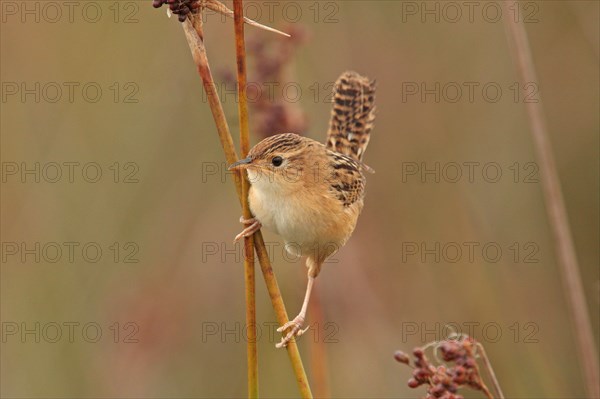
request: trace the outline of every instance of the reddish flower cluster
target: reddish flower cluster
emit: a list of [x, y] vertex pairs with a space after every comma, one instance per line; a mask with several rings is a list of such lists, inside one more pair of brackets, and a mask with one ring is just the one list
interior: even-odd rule
[[184, 22], [187, 17], [187, 15], [193, 12], [200, 7], [199, 1], [195, 0], [153, 0], [153, 8], [160, 8], [164, 4], [168, 4], [169, 7], [172, 13], [178, 15], [179, 22]]
[[463, 385], [468, 385], [477, 390], [483, 390], [483, 383], [479, 374], [474, 352], [475, 343], [472, 338], [468, 337], [461, 341], [451, 340], [444, 341], [439, 347], [443, 360], [447, 362], [455, 362], [455, 365], [453, 369], [454, 373], [453, 380], [456, 384]]
[[[301, 25], [295, 24], [284, 27], [285, 32], [291, 34], [291, 38], [283, 40], [274, 35], [255, 35], [248, 40], [248, 50], [254, 60], [253, 77], [254, 85], [248, 87], [248, 97], [258, 99], [250, 103], [254, 115], [253, 120], [253, 132], [262, 137], [267, 137], [274, 134], [284, 132], [291, 132], [303, 134], [308, 130], [308, 121], [305, 111], [301, 108], [300, 103], [284, 97], [283, 87], [290, 83], [298, 81], [290, 67], [295, 59], [297, 50], [309, 40], [309, 31]], [[278, 82], [275, 90], [268, 89], [274, 82]]]
[[[457, 393], [460, 388], [467, 386], [485, 393], [489, 396], [489, 391], [482, 380], [480, 376], [475, 358], [475, 342], [471, 337], [459, 340], [447, 340], [437, 345], [435, 350], [439, 350], [444, 361], [450, 364], [434, 366], [426, 356], [423, 348], [417, 348], [413, 349], [414, 363], [412, 376], [407, 383], [410, 388], [417, 388], [423, 385], [427, 385], [427, 393], [424, 399], [463, 399], [463, 396]], [[393, 356], [399, 362], [411, 366], [409, 356], [398, 350]]]
[[[297, 85], [297, 80], [292, 66], [298, 49], [310, 40], [310, 33], [303, 25], [295, 24], [281, 28], [292, 36], [284, 40], [273, 34], [261, 32], [254, 32], [248, 36], [247, 46], [251, 68], [249, 74], [252, 80], [248, 83], [247, 91], [252, 119], [251, 131], [260, 139], [284, 132], [292, 132], [303, 135], [308, 131], [308, 117], [298, 101], [292, 101], [284, 96], [284, 87]], [[225, 89], [229, 91], [236, 90], [236, 76], [234, 71], [229, 69], [219, 69], [216, 74], [223, 83]]]
[[414, 362], [415, 368], [413, 371], [412, 377], [408, 382], [408, 386], [412, 388], [416, 388], [424, 384], [428, 384], [427, 394], [426, 399], [440, 398], [441, 399], [464, 399], [461, 395], [456, 394], [459, 388], [458, 384], [453, 381], [453, 369], [447, 369], [445, 365], [434, 366], [430, 363], [422, 348], [417, 348], [412, 352], [415, 358]]

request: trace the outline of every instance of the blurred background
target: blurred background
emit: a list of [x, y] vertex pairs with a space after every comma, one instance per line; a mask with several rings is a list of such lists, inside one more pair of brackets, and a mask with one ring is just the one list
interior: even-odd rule
[[[377, 172], [368, 177], [366, 204], [353, 237], [325, 266], [316, 284], [316, 302], [307, 316], [312, 328], [298, 343], [314, 391], [337, 397], [406, 398], [422, 396], [424, 391], [407, 388], [410, 369], [393, 361], [393, 353], [444, 338], [452, 330], [472, 335], [484, 344], [507, 398], [585, 398], [573, 330], [546, 212], [524, 103], [542, 99], [570, 221], [596, 341], [599, 333], [599, 40], [598, 1], [514, 2], [509, 16], [491, 2], [318, 1], [246, 2], [246, 16], [293, 34], [290, 40], [247, 26], [253, 143], [284, 128], [323, 141], [328, 125], [332, 84], [344, 70], [355, 70], [377, 80], [377, 120], [364, 161]], [[1, 391], [2, 397], [225, 398], [246, 396], [243, 255], [231, 240], [239, 231], [240, 210], [204, 93], [179, 22], [147, 1], [1, 2], [1, 159], [2, 163], [1, 222]], [[261, 275], [257, 274], [260, 392], [263, 397], [296, 397], [298, 392], [286, 352], [276, 349], [275, 317]], [[205, 17], [206, 46], [233, 136], [238, 137], [233, 22], [211, 12]], [[303, 261], [287, 255], [278, 236], [264, 232], [289, 315], [298, 313], [307, 283]], [[539, 81], [528, 83], [522, 96], [502, 18], [525, 21]]]

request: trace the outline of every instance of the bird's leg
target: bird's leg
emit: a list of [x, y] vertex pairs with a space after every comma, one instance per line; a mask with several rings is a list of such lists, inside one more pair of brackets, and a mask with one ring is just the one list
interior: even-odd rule
[[263, 226], [256, 218], [244, 219], [242, 215], [240, 218], [240, 223], [245, 224], [243, 225], [248, 226], [234, 238], [234, 242], [236, 242], [242, 238], [251, 236]]
[[308, 282], [305, 296], [303, 304], [300, 312], [293, 320], [289, 321], [285, 324], [277, 329], [278, 332], [282, 332], [290, 328], [289, 332], [286, 336], [282, 338], [280, 343], [276, 344], [276, 347], [279, 348], [286, 347], [290, 340], [303, 334], [310, 328], [310, 326], [304, 329], [302, 329], [305, 319], [308, 305], [311, 293], [315, 278], [309, 275], [308, 278]]

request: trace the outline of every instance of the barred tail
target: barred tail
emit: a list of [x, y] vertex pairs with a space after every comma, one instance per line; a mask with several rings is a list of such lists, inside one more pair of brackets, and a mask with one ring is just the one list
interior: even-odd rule
[[375, 95], [375, 82], [355, 72], [344, 72], [335, 83], [333, 94], [333, 104], [326, 146], [329, 149], [348, 156], [356, 160], [361, 161], [370, 139], [370, 133], [373, 127], [375, 117], [374, 113], [375, 109], [374, 99]]

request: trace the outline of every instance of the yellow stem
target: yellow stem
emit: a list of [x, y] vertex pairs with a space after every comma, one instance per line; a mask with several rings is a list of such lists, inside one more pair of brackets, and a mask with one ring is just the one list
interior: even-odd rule
[[[205, 90], [228, 165], [239, 159], [236, 153], [223, 110], [210, 70], [203, 40], [204, 36], [202, 28], [201, 14], [195, 14], [192, 20], [188, 19], [182, 24], [192, 55]], [[286, 324], [289, 320], [276, 278], [272, 269], [261, 231], [254, 233], [254, 245], [259, 262], [279, 325]], [[302, 361], [296, 343], [292, 341], [287, 346], [287, 350], [302, 398], [312, 398], [312, 395]], [[242, 186], [241, 179], [237, 178], [234, 181], [240, 203], [242, 203]]]
[[[247, 362], [248, 398], [258, 398], [258, 367], [256, 333], [255, 281], [254, 248], [254, 239], [252, 236], [244, 238], [244, 262], [246, 294], [246, 320], [247, 342]], [[248, 118], [248, 108], [246, 91], [247, 83], [246, 59], [244, 33], [243, 0], [234, 0], [234, 20], [237, 69], [238, 97], [238, 104], [240, 131], [240, 150], [242, 158], [246, 157], [250, 148]], [[242, 184], [242, 208], [243, 216], [246, 220], [252, 217], [248, 201], [249, 183], [244, 173], [240, 173]]]

